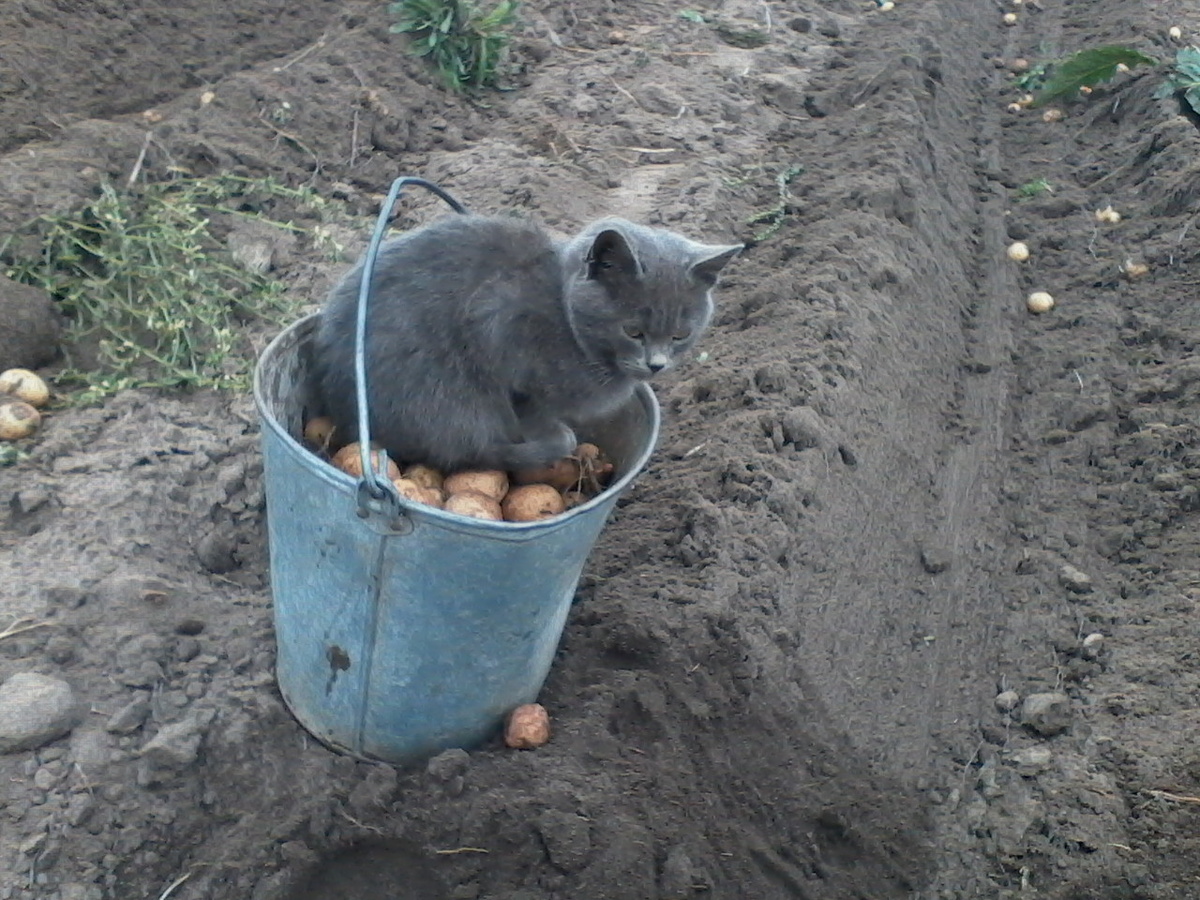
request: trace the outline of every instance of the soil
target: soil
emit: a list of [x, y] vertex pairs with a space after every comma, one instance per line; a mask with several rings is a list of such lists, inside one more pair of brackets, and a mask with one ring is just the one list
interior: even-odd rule
[[[472, 101], [445, 91], [395, 34], [384, 2], [62, 3], [26, 0], [0, 10], [0, 234], [38, 213], [80, 207], [108, 180], [228, 171], [310, 185], [339, 206], [337, 260], [306, 231], [275, 272], [314, 304], [366, 242], [382, 195], [399, 174], [431, 178], [480, 211], [520, 210], [564, 231], [609, 213], [750, 246], [722, 280], [717, 321], [700, 358], [656, 385], [666, 422], [652, 463], [620, 503], [589, 560], [542, 698], [555, 728], [546, 747], [514, 752], [498, 739], [406, 768], [354, 760], [313, 741], [283, 706], [276, 684], [258, 420], [249, 396], [126, 391], [97, 408], [54, 408], [24, 462], [0, 470], [0, 617], [41, 625], [0, 639], [0, 680], [28, 671], [67, 680], [87, 710], [67, 737], [0, 756], [0, 900], [423, 898], [478, 900], [702, 898], [1200, 898], [1200, 562], [1200, 306], [1196, 305], [1200, 133], [1177, 99], [1153, 97], [1163, 72], [1138, 69], [1061, 104], [1062, 121], [1005, 109], [1021, 93], [994, 59], [1045, 61], [1097, 44], [1126, 43], [1165, 61], [1200, 27], [1194, 3], [1042, 0], [1005, 28], [1000, 6], [957, 0], [902, 0], [890, 11], [861, 0], [699, 0], [700, 23], [670, 3], [524, 3], [507, 88]], [[1023, 305], [1029, 290], [1050, 290], [1056, 308], [1034, 316]], [[435, 201], [413, 196], [402, 222], [442, 214]], [[1004, 255], [1015, 238], [1033, 251], [1019, 266]], [[1024, 698], [1048, 694], [1053, 715], [1037, 714]], [[1104, 225], [1092, 213], [1111, 204], [1123, 219]], [[1128, 259], [1150, 267], [1140, 278], [1122, 273]]]

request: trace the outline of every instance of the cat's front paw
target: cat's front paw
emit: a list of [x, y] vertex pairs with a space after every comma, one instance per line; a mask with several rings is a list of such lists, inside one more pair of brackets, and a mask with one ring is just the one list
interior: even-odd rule
[[536, 435], [527, 435], [525, 440], [510, 445], [500, 450], [501, 467], [512, 470], [542, 467], [553, 463], [573, 453], [578, 443], [575, 432], [568, 426], [562, 423], [555, 423], [547, 429]]

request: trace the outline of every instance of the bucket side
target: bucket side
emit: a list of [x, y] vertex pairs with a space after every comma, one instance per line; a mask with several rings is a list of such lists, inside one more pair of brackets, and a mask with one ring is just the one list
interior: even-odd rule
[[387, 538], [383, 581], [371, 660], [362, 748], [367, 754], [385, 759], [416, 758], [450, 747], [472, 747], [489, 737], [512, 707], [535, 700], [551, 668], [582, 569], [615, 501], [615, 496], [593, 515], [576, 518], [538, 540], [514, 543], [482, 540], [476, 535], [417, 523], [412, 534]]

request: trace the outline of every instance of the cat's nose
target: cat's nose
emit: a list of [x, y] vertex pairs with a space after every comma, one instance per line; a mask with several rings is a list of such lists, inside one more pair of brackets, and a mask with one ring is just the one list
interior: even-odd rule
[[647, 367], [652, 374], [657, 374], [667, 367], [669, 359], [665, 353], [653, 353], [648, 356], [646, 363]]

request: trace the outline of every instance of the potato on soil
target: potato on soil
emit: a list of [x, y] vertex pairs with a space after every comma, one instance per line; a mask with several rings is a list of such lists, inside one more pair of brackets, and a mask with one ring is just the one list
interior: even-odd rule
[[407, 479], [427, 488], [432, 488], [442, 492], [444, 480], [443, 474], [435, 468], [421, 464], [415, 464], [406, 467], [403, 471], [403, 478]]
[[50, 390], [42, 378], [30, 370], [18, 368], [13, 368], [0, 373], [0, 394], [7, 394], [36, 408], [41, 408], [48, 403], [50, 396]]
[[549, 484], [531, 484], [516, 487], [508, 492], [501, 504], [504, 520], [514, 522], [528, 522], [541, 520], [563, 513], [566, 508], [564, 500], [559, 491]]
[[0, 440], [19, 440], [30, 436], [36, 431], [40, 424], [41, 416], [37, 409], [24, 401], [13, 400], [0, 404]]
[[[331, 461], [334, 466], [355, 478], [359, 478], [363, 475], [359, 442], [354, 442], [345, 446], [334, 455]], [[395, 480], [401, 477], [399, 466], [389, 457], [387, 463], [387, 471], [383, 474], [390, 480]], [[381, 451], [373, 448], [371, 460], [377, 472], [382, 465]]]
[[497, 521], [501, 521], [503, 517], [500, 504], [490, 496], [474, 491], [466, 490], [451, 495], [446, 499], [443, 507], [446, 511], [474, 518]]
[[446, 477], [442, 487], [447, 496], [469, 491], [474, 491], [485, 495], [499, 502], [506, 494], [509, 486], [507, 473], [499, 470], [469, 470], [455, 473]]
[[548, 713], [542, 705], [535, 703], [516, 707], [508, 716], [505, 728], [505, 743], [508, 747], [516, 749], [534, 749], [547, 743], [551, 735], [550, 723]]
[[332, 419], [323, 415], [310, 420], [305, 424], [303, 434], [304, 440], [317, 449], [328, 450], [331, 445], [335, 429]]
[[402, 477], [393, 480], [393, 484], [401, 496], [412, 501], [438, 508], [442, 508], [444, 501], [442, 493], [439, 489], [425, 486], [411, 479]]

